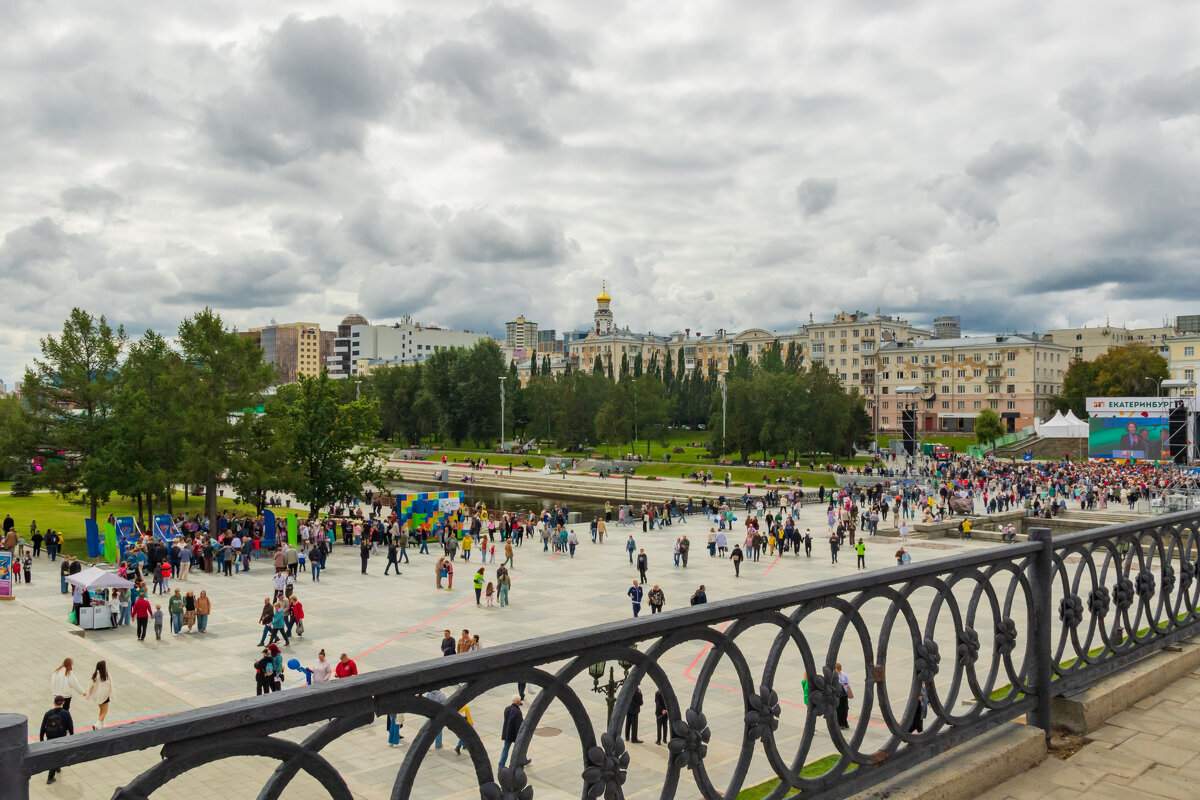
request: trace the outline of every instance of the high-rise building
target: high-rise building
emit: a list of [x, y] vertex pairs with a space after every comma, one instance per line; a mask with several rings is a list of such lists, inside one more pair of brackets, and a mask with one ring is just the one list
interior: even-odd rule
[[275, 366], [277, 371], [276, 383], [283, 384], [295, 382], [300, 375], [314, 376], [319, 374], [328, 357], [333, 351], [333, 331], [322, 332], [318, 324], [309, 322], [296, 322], [256, 327], [240, 333], [242, 337], [254, 340], [262, 350], [264, 361]]
[[962, 334], [961, 317], [956, 315], [952, 316], [945, 315], [934, 318], [934, 339], [953, 339], [960, 338]]
[[505, 334], [504, 345], [506, 349], [511, 350], [526, 349], [531, 350], [535, 349], [537, 344], [540, 340], [537, 322], [528, 321], [523, 315], [511, 321], [505, 323]]
[[415, 322], [407, 315], [392, 325], [371, 325], [360, 315], [354, 314], [345, 318], [339, 326], [332, 353], [328, 360], [330, 377], [341, 379], [360, 374], [379, 366], [420, 363], [434, 352], [453, 347], [471, 348], [480, 341], [491, 337], [487, 334], [453, 330], [434, 325]]

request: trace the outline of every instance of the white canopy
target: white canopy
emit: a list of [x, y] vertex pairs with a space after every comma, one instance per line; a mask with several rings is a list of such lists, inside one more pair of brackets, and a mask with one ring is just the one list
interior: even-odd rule
[[1044, 438], [1086, 438], [1088, 434], [1088, 424], [1079, 420], [1072, 412], [1068, 410], [1068, 416], [1063, 416], [1061, 412], [1057, 412], [1050, 420], [1038, 426], [1037, 431], [1038, 435]]
[[134, 586], [132, 582], [100, 568], [93, 566], [75, 575], [70, 576], [66, 579], [68, 583], [86, 590], [119, 589], [130, 589]]

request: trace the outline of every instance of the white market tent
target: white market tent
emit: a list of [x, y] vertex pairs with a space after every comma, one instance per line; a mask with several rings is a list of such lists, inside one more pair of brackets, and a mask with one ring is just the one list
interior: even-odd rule
[[67, 583], [91, 591], [109, 589], [130, 589], [134, 586], [132, 582], [100, 568], [93, 566], [67, 578]]
[[1088, 424], [1078, 419], [1072, 412], [1068, 410], [1068, 416], [1064, 417], [1061, 412], [1057, 412], [1050, 420], [1039, 425], [1036, 433], [1043, 438], [1055, 439], [1064, 438], [1086, 438], [1088, 434]]

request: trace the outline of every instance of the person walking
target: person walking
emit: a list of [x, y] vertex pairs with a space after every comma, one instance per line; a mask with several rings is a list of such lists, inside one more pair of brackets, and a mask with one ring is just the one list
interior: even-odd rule
[[151, 604], [143, 592], [133, 604], [131, 613], [136, 623], [136, 635], [138, 641], [145, 641], [148, 630], [149, 620], [153, 612]]
[[626, 717], [624, 730], [626, 742], [635, 743], [642, 743], [642, 740], [638, 739], [638, 720], [643, 702], [643, 697], [640, 688], [637, 688], [631, 700], [629, 710]]
[[394, 539], [387, 547], [387, 565], [385, 568], [385, 577], [394, 567], [396, 575], [400, 575], [398, 556], [398, 547]]
[[648, 595], [647, 599], [651, 609], [652, 614], [661, 613], [665, 604], [665, 595], [658, 584], [654, 584]]
[[[39, 733], [39, 741], [52, 740], [74, 734], [74, 724], [67, 705], [68, 698], [56, 695], [53, 699], [53, 707], [44, 714]], [[52, 768], [48, 771], [47, 784], [51, 784], [55, 782], [58, 769]]]
[[[458, 712], [464, 717], [469, 726], [474, 727], [473, 719], [468, 705], [464, 705]], [[454, 749], [456, 756], [461, 754], [461, 750], [464, 745], [463, 741], [460, 737]]]
[[98, 707], [98, 718], [95, 728], [102, 729], [109, 709], [109, 704], [113, 696], [113, 685], [107, 670], [106, 661], [100, 660], [96, 665], [92, 675], [90, 685], [84, 696], [96, 703]]
[[318, 654], [317, 660], [312, 667], [312, 684], [328, 682], [333, 674], [333, 665], [327, 660], [325, 650], [321, 649]]
[[630, 565], [634, 564], [634, 553], [637, 549], [636, 543], [632, 535], [630, 535], [625, 546], [628, 554]]
[[840, 537], [835, 533], [829, 539], [831, 554], [831, 564], [837, 564], [838, 552], [840, 545]]
[[680, 560], [683, 568], [687, 568], [688, 564], [688, 556], [690, 549], [690, 542], [685, 534], [679, 541], [679, 548]]
[[473, 639], [470, 634], [468, 629], [462, 629], [461, 635], [456, 643], [456, 653], [464, 653], [468, 652], [472, 649]]
[[841, 663], [835, 663], [836, 683], [834, 689], [837, 700], [836, 714], [839, 727], [843, 730], [849, 730], [848, 715], [848, 701], [854, 697], [849, 678], [843, 670]]
[[643, 595], [643, 590], [636, 579], [626, 594], [631, 598], [633, 615], [635, 618], [639, 616]]
[[705, 585], [701, 584], [690, 600], [690, 605], [694, 606], [708, 603]]
[[730, 554], [730, 559], [733, 563], [735, 570], [735, 577], [740, 577], [740, 565], [744, 559], [743, 552], [738, 544], [735, 543]]
[[507, 567], [513, 567], [514, 565], [513, 561], [514, 555], [513, 545], [511, 540], [506, 540], [504, 547], [505, 558], [503, 564]]
[[[516, 742], [523, 720], [521, 709], [522, 697], [518, 694], [512, 696], [510, 705], [504, 709], [501, 736], [503, 743], [502, 751], [498, 766], [502, 769], [506, 764], [512, 745]], [[531, 763], [531, 759], [527, 759], [517, 766], [523, 767]]]
[[806, 558], [811, 557], [812, 545], [812, 540], [811, 529], [806, 529], [804, 537], [804, 546]]
[[445, 567], [446, 561], [445, 556], [439, 556], [435, 563], [435, 582], [437, 590], [443, 589], [442, 580], [445, 574]]
[[862, 569], [866, 568], [865, 560], [866, 546], [864, 540], [860, 537], [855, 546], [857, 558], [857, 568]]
[[648, 558], [642, 548], [637, 556], [636, 567], [639, 573], [640, 579], [643, 584], [647, 582]]
[[655, 695], [656, 746], [669, 741], [669, 710], [661, 690], [656, 690]]
[[456, 654], [456, 642], [450, 630], [446, 629], [440, 642], [440, 648], [443, 656], [450, 656]]
[[69, 712], [72, 698], [76, 694], [84, 696], [86, 692], [73, 674], [73, 659], [65, 658], [61, 665], [52, 673], [50, 691], [51, 697], [64, 697], [63, 708]]
[[292, 634], [293, 628], [295, 628], [298, 636], [302, 638], [304, 633], [304, 625], [305, 611], [303, 606], [299, 599], [294, 595], [288, 596], [288, 620], [286, 630], [288, 637]]
[[371, 554], [371, 543], [365, 538], [361, 540], [360, 548], [361, 568], [361, 574], [366, 575], [368, 562]]
[[171, 621], [171, 627], [173, 635], [178, 636], [180, 632], [183, 622], [184, 602], [180, 594], [180, 590], [177, 588], [169, 599], [168, 606], [168, 611]]
[[290, 637], [287, 631], [286, 620], [286, 609], [283, 601], [276, 601], [273, 606], [271, 617], [271, 638], [270, 643], [275, 644], [278, 640], [281, 635], [285, 642], [285, 646], [290, 646]]

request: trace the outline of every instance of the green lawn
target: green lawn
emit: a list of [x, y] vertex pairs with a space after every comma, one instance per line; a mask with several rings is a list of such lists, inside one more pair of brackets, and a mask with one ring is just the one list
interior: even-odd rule
[[[13, 497], [6, 492], [0, 495], [0, 519], [5, 513], [12, 516], [19, 532], [28, 538], [29, 522], [34, 519], [42, 532], [51, 527], [63, 536], [63, 552], [87, 558], [84, 521], [90, 511], [88, 505], [65, 500], [55, 494], [37, 493], [27, 497]], [[137, 515], [137, 501], [115, 496], [109, 503], [100, 506], [96, 514], [101, 525], [110, 513], [119, 516]], [[184, 512], [195, 513], [203, 510], [203, 497], [192, 496], [185, 507], [183, 492], [176, 491], [173, 500], [173, 510], [177, 513]], [[233, 510], [254, 513], [255, 509], [238, 503], [230, 497], [218, 498], [218, 511]], [[166, 506], [155, 507], [155, 513], [166, 513]]]
[[[966, 453], [968, 446], [976, 444], [975, 438], [971, 436], [956, 436], [945, 434], [928, 435], [924, 440], [927, 443], [942, 444], [948, 447], [953, 451], [959, 453]], [[880, 436], [879, 441], [880, 450], [886, 450], [890, 442], [894, 439], [898, 440], [902, 437], [894, 436]]]
[[[759, 800], [768, 795], [777, 787], [780, 782], [778, 778], [773, 778], [763, 783], [743, 790], [737, 795], [737, 800]], [[801, 778], [814, 778], [825, 774], [837, 761], [840, 756], [830, 755], [805, 765], [801, 771]], [[853, 763], [846, 769], [847, 773], [854, 771], [857, 767]], [[794, 797], [798, 793], [793, 793], [787, 797]]]
[[449, 461], [461, 462], [469, 459], [477, 459], [481, 457], [486, 457], [492, 467], [506, 467], [511, 464], [515, 467], [521, 467], [526, 461], [535, 468], [540, 469], [544, 466], [545, 460], [544, 456], [530, 455], [506, 455], [481, 451], [451, 450], [438, 450], [428, 457], [430, 461], [439, 462], [444, 454]]

